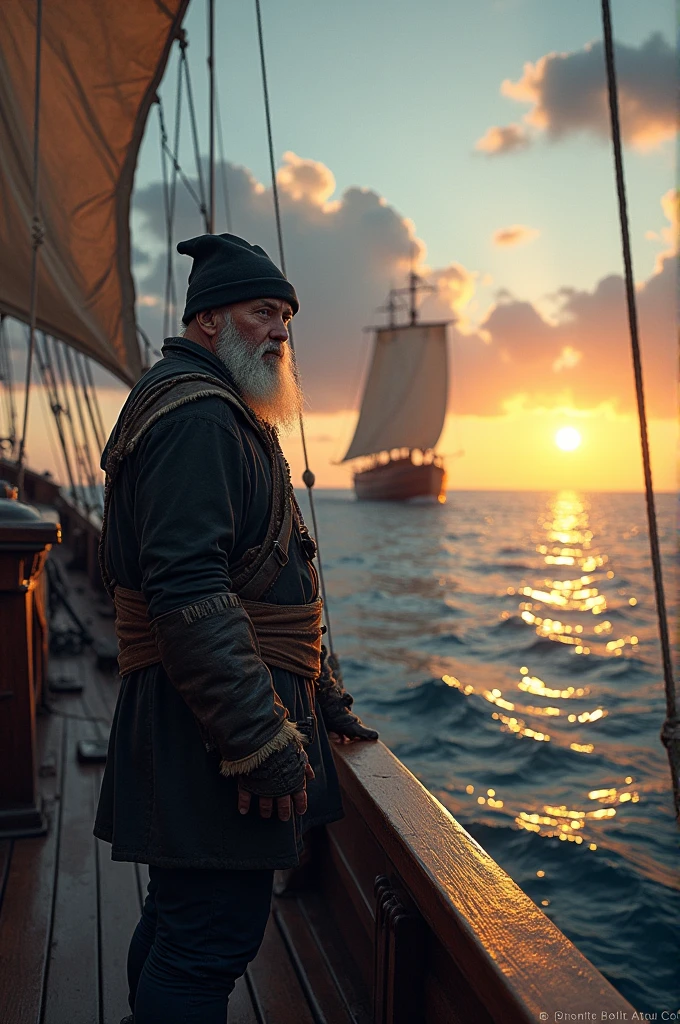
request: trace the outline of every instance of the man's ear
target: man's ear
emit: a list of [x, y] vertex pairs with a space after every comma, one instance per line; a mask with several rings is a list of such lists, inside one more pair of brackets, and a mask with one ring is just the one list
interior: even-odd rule
[[217, 334], [219, 330], [218, 317], [218, 310], [207, 310], [196, 313], [196, 319], [202, 331], [211, 337]]

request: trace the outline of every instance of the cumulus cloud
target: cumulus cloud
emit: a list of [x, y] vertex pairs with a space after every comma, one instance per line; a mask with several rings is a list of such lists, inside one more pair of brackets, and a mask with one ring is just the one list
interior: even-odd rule
[[510, 247], [527, 243], [536, 239], [540, 234], [540, 230], [521, 225], [512, 225], [512, 226], [498, 230], [492, 235], [493, 244], [498, 247]]
[[493, 126], [488, 129], [484, 136], [477, 141], [475, 149], [489, 156], [495, 156], [527, 148], [530, 144], [530, 137], [525, 127], [515, 123], [505, 126]]
[[[381, 320], [376, 309], [384, 303], [390, 288], [404, 285], [413, 259], [416, 271], [426, 272], [424, 243], [416, 237], [414, 227], [373, 190], [353, 186], [332, 202], [336, 182], [330, 170], [318, 161], [302, 159], [289, 151], [278, 172], [287, 272], [297, 291], [302, 305], [294, 324], [295, 344], [311, 408], [317, 411], [350, 407], [355, 399], [357, 367], [363, 363], [370, 340], [363, 327]], [[167, 256], [160, 250], [165, 238], [162, 184], [154, 183], [135, 193], [135, 243], [156, 255], [137, 275], [138, 292], [146, 298], [137, 313], [143, 327], [158, 348], [162, 332]], [[227, 164], [226, 171], [233, 232], [259, 244], [278, 262], [278, 253], [271, 187], [264, 187], [246, 168]], [[183, 188], [177, 185], [175, 239], [185, 239], [203, 231], [194, 203]], [[459, 305], [471, 288], [464, 269], [453, 266], [437, 274], [437, 283], [447, 302]], [[178, 298], [173, 324], [180, 318], [191, 260], [177, 255], [173, 259]], [[226, 231], [226, 218], [218, 197], [216, 230]], [[155, 295], [160, 300], [156, 307], [149, 304]], [[217, 168], [217, 181], [221, 179], [222, 167]]]
[[[507, 79], [501, 85], [502, 95], [531, 107], [522, 120], [533, 132], [518, 124], [490, 128], [475, 147], [490, 154], [508, 153], [526, 145], [541, 132], [554, 142], [574, 133], [587, 132], [603, 139], [610, 138], [610, 129], [603, 42], [587, 44], [582, 50], [565, 53], [549, 53], [534, 63], [526, 63], [521, 77], [515, 81]], [[619, 105], [623, 137], [626, 142], [641, 149], [649, 149], [674, 136], [677, 130], [676, 89], [676, 56], [673, 48], [660, 33], [655, 33], [638, 47], [616, 43], [616, 58]]]
[[317, 161], [301, 158], [291, 151], [286, 151], [283, 155], [283, 165], [277, 172], [277, 183], [286, 193], [289, 198], [294, 201], [305, 201], [323, 208], [336, 189], [336, 180], [329, 168]]
[[[601, 280], [593, 291], [562, 289], [556, 321], [547, 322], [531, 303], [506, 298], [495, 305], [477, 332], [464, 337], [455, 334], [452, 386], [452, 408], [459, 414], [500, 415], [511, 401], [528, 408], [552, 408], [558, 404], [586, 410], [606, 405], [620, 413], [635, 412], [635, 399], [623, 277], [614, 274]], [[650, 417], [676, 417], [675, 270], [673, 257], [664, 259], [662, 269], [646, 281], [637, 294], [645, 389]]]
[[[533, 407], [569, 403], [584, 410], [607, 403], [623, 413], [635, 409], [623, 282], [618, 274], [603, 279], [593, 291], [561, 290], [555, 316], [548, 320], [531, 304], [500, 290], [480, 324], [470, 319], [480, 275], [457, 262], [439, 268], [427, 266], [425, 245], [416, 235], [414, 225], [373, 190], [351, 187], [335, 199], [335, 182], [328, 167], [288, 153], [278, 174], [288, 272], [300, 296], [301, 310], [294, 320], [295, 342], [310, 411], [328, 413], [353, 407], [362, 368], [366, 365], [372, 341], [363, 326], [381, 321], [384, 315], [378, 312], [391, 287], [403, 286], [413, 258], [416, 269], [435, 289], [422, 303], [423, 318], [456, 320], [451, 330], [451, 409], [458, 414], [500, 415], [511, 401]], [[657, 271], [639, 288], [638, 297], [645, 376], [650, 416], [675, 416], [674, 260], [666, 249]], [[137, 272], [140, 322], [155, 346], [160, 347], [166, 267], [161, 249], [165, 236], [162, 186], [155, 183], [137, 192], [135, 199], [135, 243], [150, 255]], [[262, 245], [276, 259], [277, 249], [271, 190], [260, 184], [246, 168], [227, 165], [233, 232]], [[176, 239], [187, 238], [201, 231], [199, 216], [186, 192], [178, 190]], [[190, 262], [186, 257], [174, 256], [179, 318]], [[667, 195], [662, 205], [669, 219], [675, 207]], [[223, 211], [217, 209], [217, 230], [226, 230]], [[670, 237], [663, 228], [664, 246]]]

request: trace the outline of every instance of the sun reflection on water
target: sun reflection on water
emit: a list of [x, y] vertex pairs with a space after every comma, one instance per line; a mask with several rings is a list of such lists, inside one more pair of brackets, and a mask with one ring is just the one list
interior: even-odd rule
[[[526, 627], [530, 627], [541, 640], [567, 646], [578, 659], [634, 657], [640, 639], [634, 634], [615, 635], [618, 610], [638, 603], [624, 588], [601, 590], [602, 584], [615, 579], [615, 572], [607, 568], [608, 555], [596, 549], [594, 533], [590, 530], [588, 504], [573, 492], [562, 492], [551, 500], [548, 517], [542, 517], [538, 524], [543, 536], [534, 547], [549, 573], [534, 582], [522, 579], [517, 586], [506, 588], [506, 595], [520, 598], [515, 612], [503, 611], [501, 621], [515, 617]], [[596, 751], [596, 743], [583, 732], [609, 715], [606, 707], [578, 704], [592, 695], [590, 685], [551, 685], [522, 665], [512, 693], [465, 684], [453, 675], [443, 674], [442, 681], [471, 699], [491, 704], [490, 717], [502, 731], [523, 740], [554, 744], [579, 755], [590, 756]], [[595, 850], [598, 845], [592, 841], [598, 822], [615, 818], [620, 805], [639, 803], [641, 797], [629, 775], [621, 785], [608, 785], [584, 791], [580, 808], [549, 804], [526, 807], [516, 806], [493, 789], [476, 796], [474, 786], [468, 784], [464, 790], [480, 807], [510, 815], [517, 827]], [[563, 567], [569, 570], [558, 573], [554, 567]], [[602, 617], [608, 610], [613, 618]], [[543, 705], [536, 698], [547, 700]]]

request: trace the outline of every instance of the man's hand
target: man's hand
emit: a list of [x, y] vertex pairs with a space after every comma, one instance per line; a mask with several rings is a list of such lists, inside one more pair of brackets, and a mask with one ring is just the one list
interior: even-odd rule
[[269, 755], [259, 766], [248, 773], [238, 777], [238, 808], [240, 813], [245, 814], [250, 810], [252, 795], [259, 797], [260, 816], [267, 819], [272, 816], [275, 800], [278, 818], [286, 822], [291, 817], [291, 795], [293, 807], [298, 814], [305, 814], [307, 807], [306, 782], [314, 778], [314, 773], [309, 764], [307, 755], [298, 740], [288, 743], [286, 747]]
[[[260, 816], [267, 819], [272, 817], [275, 802], [278, 818], [283, 821], [289, 820], [291, 815], [291, 795], [276, 798], [259, 795], [258, 799]], [[301, 815], [307, 811], [307, 803], [306, 784], [307, 780], [312, 780], [315, 776], [311, 765], [307, 764], [305, 768], [305, 779], [301, 790], [292, 794], [292, 805], [296, 813]], [[253, 794], [239, 786], [238, 793], [238, 809], [240, 814], [247, 814], [250, 809]]]
[[323, 645], [321, 651], [321, 673], [316, 682], [316, 696], [329, 737], [336, 744], [345, 744], [359, 740], [374, 741], [379, 738], [378, 732], [364, 725], [360, 718], [350, 710], [354, 698], [345, 690], [342, 680], [342, 674], [337, 656], [327, 652]]

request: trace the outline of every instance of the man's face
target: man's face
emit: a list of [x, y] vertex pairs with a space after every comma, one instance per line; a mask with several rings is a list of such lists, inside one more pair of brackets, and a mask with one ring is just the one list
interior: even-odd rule
[[285, 428], [293, 425], [299, 416], [302, 406], [302, 397], [293, 354], [289, 344], [288, 326], [293, 316], [292, 307], [284, 300], [265, 298], [232, 304], [215, 313], [219, 331], [215, 341], [215, 353], [226, 366], [243, 395], [258, 415], [269, 422]]
[[288, 328], [293, 316], [292, 307], [284, 300], [269, 298], [262, 298], [232, 304], [226, 308], [231, 317], [232, 323], [244, 340], [251, 343], [256, 350], [266, 342], [271, 343], [264, 348], [263, 355], [270, 358], [281, 357], [283, 353], [283, 348], [289, 340]]

